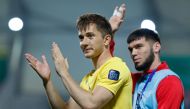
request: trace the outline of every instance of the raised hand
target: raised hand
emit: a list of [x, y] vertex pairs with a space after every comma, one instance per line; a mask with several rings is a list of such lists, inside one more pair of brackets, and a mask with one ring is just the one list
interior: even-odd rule
[[57, 44], [54, 42], [53, 41], [52, 48], [52, 55], [55, 65], [56, 70], [59, 76], [64, 77], [62, 76], [66, 76], [64, 75], [68, 73], [68, 63], [66, 58], [64, 58], [59, 48], [58, 44]]
[[126, 5], [124, 4], [122, 4], [119, 8], [117, 5], [113, 13], [114, 14], [110, 17], [109, 21], [111, 25], [112, 29], [112, 31], [113, 33], [118, 30], [119, 27], [123, 21], [125, 14], [126, 9]]
[[42, 62], [41, 62], [36, 58], [30, 54], [28, 53], [26, 53], [25, 56], [27, 60], [29, 65], [33, 68], [45, 83], [49, 81], [50, 79], [50, 69], [45, 56], [43, 54], [42, 57]]

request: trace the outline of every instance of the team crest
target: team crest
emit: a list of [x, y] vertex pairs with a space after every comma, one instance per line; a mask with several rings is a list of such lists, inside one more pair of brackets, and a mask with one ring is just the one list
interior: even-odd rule
[[108, 79], [113, 80], [118, 80], [119, 79], [119, 75], [120, 75], [119, 71], [114, 70], [110, 70], [109, 72]]

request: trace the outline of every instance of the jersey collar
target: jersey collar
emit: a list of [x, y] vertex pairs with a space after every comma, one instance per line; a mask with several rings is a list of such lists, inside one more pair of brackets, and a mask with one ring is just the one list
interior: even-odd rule
[[[164, 61], [158, 66], [159, 67], [155, 70], [158, 71], [165, 69], [169, 69], [169, 68], [168, 64]], [[144, 73], [149, 74], [153, 72], [153, 69], [150, 69]]]

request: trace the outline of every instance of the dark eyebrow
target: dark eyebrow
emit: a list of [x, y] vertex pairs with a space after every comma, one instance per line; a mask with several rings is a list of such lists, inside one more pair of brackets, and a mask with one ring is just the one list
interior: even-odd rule
[[144, 45], [141, 43], [139, 43], [134, 46], [136, 47], [140, 47]]
[[94, 33], [93, 32], [90, 32], [86, 33], [86, 35], [94, 35]]

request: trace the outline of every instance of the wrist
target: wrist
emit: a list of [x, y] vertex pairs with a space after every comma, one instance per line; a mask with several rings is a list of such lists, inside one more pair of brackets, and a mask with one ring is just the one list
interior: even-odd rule
[[69, 74], [68, 70], [63, 70], [59, 72], [57, 72], [60, 77], [62, 78], [66, 78]]
[[49, 78], [49, 80], [43, 80], [43, 84], [45, 88], [49, 85], [53, 83], [52, 82]]
[[70, 78], [70, 74], [66, 71], [64, 73], [63, 72], [61, 76], [60, 74], [61, 79], [63, 79], [66, 80], [64, 79]]

